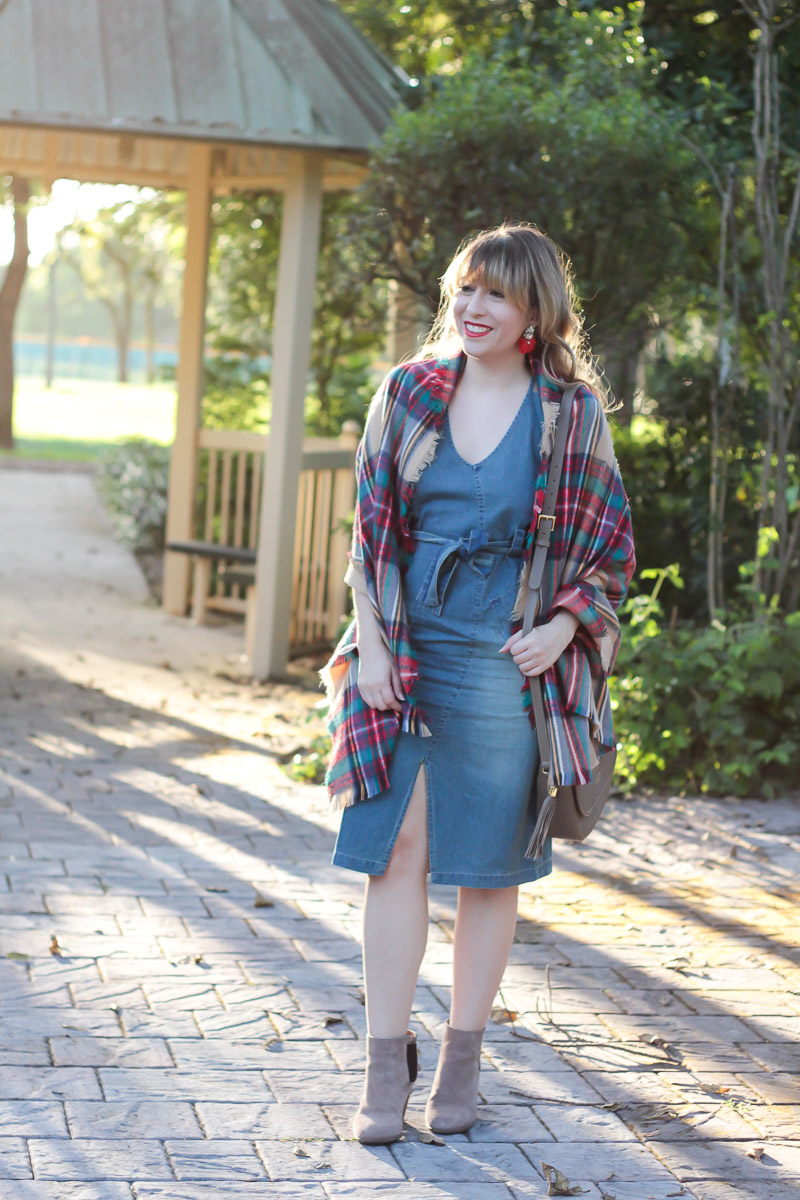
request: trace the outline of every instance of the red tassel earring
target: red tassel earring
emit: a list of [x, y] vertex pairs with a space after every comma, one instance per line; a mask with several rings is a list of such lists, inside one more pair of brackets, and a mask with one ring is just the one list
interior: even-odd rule
[[522, 335], [517, 342], [517, 347], [524, 356], [533, 352], [537, 344], [537, 340], [535, 334], [535, 329], [533, 325], [529, 325], [524, 331]]

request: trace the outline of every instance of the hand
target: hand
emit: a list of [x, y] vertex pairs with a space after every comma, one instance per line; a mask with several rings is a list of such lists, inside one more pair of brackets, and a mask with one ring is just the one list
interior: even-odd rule
[[400, 713], [405, 696], [397, 666], [393, 656], [381, 641], [359, 648], [359, 664], [357, 682], [359, 693], [368, 707], [380, 710], [393, 710]]
[[577, 618], [565, 610], [559, 610], [549, 622], [530, 631], [524, 638], [521, 631], [512, 634], [501, 648], [500, 653], [509, 652], [522, 673], [527, 676], [536, 676], [541, 674], [556, 662], [572, 639], [579, 623]]

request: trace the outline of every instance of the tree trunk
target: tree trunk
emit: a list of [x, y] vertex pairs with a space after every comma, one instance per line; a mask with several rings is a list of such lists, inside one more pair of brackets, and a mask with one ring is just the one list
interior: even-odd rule
[[27, 231], [27, 206], [30, 196], [29, 181], [12, 176], [11, 188], [14, 200], [14, 250], [0, 292], [0, 447], [14, 449], [13, 427], [14, 375], [13, 334], [16, 312], [27, 269], [29, 251]]
[[628, 331], [621, 337], [604, 338], [602, 329], [595, 330], [593, 351], [598, 354], [605, 378], [614, 399], [622, 406], [615, 411], [615, 419], [620, 425], [629, 426], [634, 412], [634, 399], [637, 387], [639, 365], [647, 330], [636, 328]]
[[57, 302], [56, 273], [58, 260], [55, 256], [49, 264], [48, 273], [46, 362], [45, 369], [45, 385], [48, 389], [52, 388], [54, 380], [54, 367], [56, 332], [57, 316]]
[[709, 509], [706, 574], [709, 621], [713, 620], [724, 604], [723, 539], [728, 459], [728, 435], [727, 422], [721, 408], [721, 400], [726, 388], [730, 386], [734, 369], [731, 354], [731, 344], [726, 335], [726, 282], [728, 270], [728, 235], [734, 191], [734, 175], [732, 167], [728, 174], [727, 184], [722, 191], [717, 291], [718, 306], [717, 339], [718, 373], [711, 390], [710, 403], [710, 425], [711, 437], [710, 460]]
[[128, 383], [128, 364], [133, 300], [130, 267], [126, 263], [120, 267], [123, 289], [122, 296], [118, 306], [117, 338], [119, 362], [118, 378], [120, 383]]
[[779, 183], [790, 158], [783, 150], [780, 104], [779, 55], [775, 39], [791, 21], [777, 22], [779, 7], [775, 0], [758, 0], [757, 8], [750, 0], [742, 0], [742, 5], [759, 31], [754, 54], [754, 109], [752, 133], [756, 162], [755, 193], [754, 198], [758, 235], [762, 253], [761, 276], [769, 338], [767, 381], [766, 427], [764, 432], [755, 564], [754, 585], [756, 611], [762, 603], [779, 602], [787, 589], [794, 594], [793, 581], [800, 569], [796, 560], [797, 543], [790, 528], [787, 488], [793, 434], [800, 415], [800, 389], [791, 386], [797, 351], [789, 345], [788, 314], [788, 267], [800, 216], [800, 169], [797, 173], [788, 213], [782, 213]]
[[144, 310], [145, 356], [146, 380], [147, 384], [153, 384], [156, 378], [155, 357], [155, 306], [156, 292], [155, 285], [151, 282], [146, 295]]
[[117, 329], [118, 371], [118, 382], [123, 383], [128, 383], [128, 359], [130, 324], [130, 315], [127, 304], [124, 304], [120, 323]]
[[107, 295], [98, 297], [108, 310], [111, 320], [117, 354], [117, 382], [128, 383], [128, 357], [132, 303], [132, 297], [126, 281], [121, 297], [117, 302]]

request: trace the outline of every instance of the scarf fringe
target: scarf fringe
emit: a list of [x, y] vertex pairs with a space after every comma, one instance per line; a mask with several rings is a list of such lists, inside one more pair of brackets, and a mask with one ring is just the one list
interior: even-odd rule
[[560, 409], [559, 403], [542, 399], [543, 423], [542, 434], [540, 446], [540, 455], [543, 460], [549, 458], [552, 450], [554, 432]]
[[419, 457], [415, 457], [410, 468], [410, 472], [406, 479], [409, 484], [416, 484], [425, 468], [431, 464], [435, 456], [441, 435], [440, 430], [432, 430], [427, 438], [421, 442], [417, 453]]
[[520, 574], [516, 597], [512, 611], [511, 616], [512, 621], [523, 620], [527, 601], [528, 583], [530, 577], [531, 565], [530, 557], [523, 565]]
[[341, 811], [355, 804], [357, 799], [354, 787], [344, 791], [336, 793], [330, 796], [330, 802], [329, 807], [332, 812]]

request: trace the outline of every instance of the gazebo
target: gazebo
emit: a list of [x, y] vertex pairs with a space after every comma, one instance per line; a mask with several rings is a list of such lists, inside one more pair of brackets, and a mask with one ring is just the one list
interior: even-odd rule
[[[167, 537], [171, 542], [190, 539], [197, 480], [195, 449], [203, 387], [203, 353], [210, 212], [213, 195], [237, 190], [282, 192], [284, 197], [271, 370], [272, 416], [262, 490], [250, 667], [261, 678], [283, 673], [288, 655], [292, 561], [323, 189], [350, 189], [362, 178], [369, 147], [381, 132], [404, 86], [402, 76], [362, 38], [331, 0], [6, 0], [0, 6], [0, 171], [50, 183], [57, 178], [180, 189], [187, 192], [187, 242], [180, 327], [176, 432], [171, 461]], [[165, 560], [164, 605], [170, 612], [184, 614], [189, 599], [189, 558], [169, 552]]]

